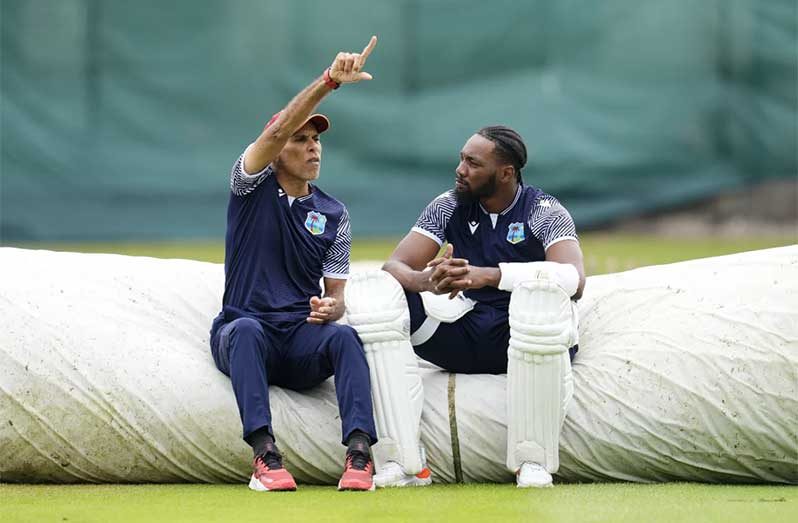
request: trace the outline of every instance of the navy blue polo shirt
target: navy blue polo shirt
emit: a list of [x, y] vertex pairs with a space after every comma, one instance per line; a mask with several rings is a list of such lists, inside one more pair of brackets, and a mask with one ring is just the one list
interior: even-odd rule
[[310, 195], [298, 198], [289, 197], [278, 183], [270, 165], [260, 172], [250, 175], [243, 171], [243, 153], [232, 167], [230, 184], [231, 192], [228, 206], [225, 248], [225, 286], [222, 311], [223, 321], [228, 322], [240, 317], [251, 317], [265, 321], [285, 321], [304, 320], [310, 312], [309, 300], [311, 296], [321, 296], [320, 279], [324, 277], [344, 279], [348, 277], [351, 236], [348, 212], [343, 204], [311, 184]]
[[[425, 208], [412, 230], [429, 237], [441, 246], [446, 241], [454, 246], [453, 257], [468, 259], [470, 265], [486, 267], [498, 267], [499, 262], [524, 262], [545, 261], [546, 249], [557, 242], [565, 240], [578, 240], [573, 220], [567, 210], [553, 197], [534, 187], [519, 184], [514, 200], [506, 209], [499, 213], [488, 213], [479, 202], [467, 205], [458, 205], [453, 189], [436, 198]], [[466, 297], [506, 310], [509, 306], [510, 293], [493, 287], [464, 291]]]

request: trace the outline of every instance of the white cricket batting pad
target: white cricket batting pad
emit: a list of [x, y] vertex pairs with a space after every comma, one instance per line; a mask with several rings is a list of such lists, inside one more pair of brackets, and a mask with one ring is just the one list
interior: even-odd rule
[[[189, 261], [0, 248], [0, 482], [247, 482], [252, 452], [241, 439], [241, 426], [229, 379], [215, 368], [208, 345], [208, 326], [220, 307], [224, 278], [222, 265]], [[798, 407], [798, 246], [780, 248], [654, 267], [589, 278], [580, 306], [580, 349], [573, 366], [574, 393], [560, 436], [560, 479], [575, 481], [669, 481], [798, 483], [795, 431]], [[514, 481], [506, 466], [506, 376], [452, 375], [422, 366], [425, 399], [420, 433], [435, 481]], [[333, 382], [329, 380], [317, 388], [300, 393], [272, 387], [270, 392], [275, 430], [288, 467], [301, 483], [336, 484], [346, 451], [340, 443], [340, 424]]]
[[508, 351], [507, 396], [508, 435], [507, 440], [507, 469], [516, 472], [524, 461], [542, 465], [552, 474], [559, 468], [559, 434], [572, 391], [571, 368], [568, 351], [575, 341], [573, 316], [570, 298], [557, 283], [550, 279], [526, 280], [516, 285], [511, 295], [509, 310], [510, 322], [510, 338]]
[[423, 405], [423, 387], [415, 355], [410, 342], [410, 318], [404, 291], [400, 285], [389, 273], [379, 270], [353, 274], [346, 285], [345, 296], [348, 323], [356, 329], [363, 343], [369, 367], [375, 420], [379, 442], [373, 448], [375, 467], [379, 472], [387, 461], [398, 462], [408, 474], [420, 473], [422, 466], [419, 445], [421, 412]]

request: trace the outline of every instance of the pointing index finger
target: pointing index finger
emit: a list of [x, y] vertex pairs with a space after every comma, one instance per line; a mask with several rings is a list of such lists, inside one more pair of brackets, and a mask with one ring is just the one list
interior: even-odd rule
[[364, 63], [376, 45], [377, 41], [377, 36], [372, 36], [368, 44], [363, 50], [361, 54], [360, 59], [361, 64]]

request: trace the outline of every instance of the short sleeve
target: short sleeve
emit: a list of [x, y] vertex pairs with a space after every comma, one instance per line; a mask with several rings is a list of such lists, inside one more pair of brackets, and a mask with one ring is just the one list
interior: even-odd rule
[[323, 261], [323, 276], [328, 278], [343, 279], [347, 279], [349, 274], [350, 257], [351, 247], [351, 231], [349, 215], [346, 209], [344, 208], [338, 227], [334, 241], [327, 251]]
[[428, 237], [440, 245], [446, 242], [445, 231], [447, 225], [457, 205], [457, 201], [452, 191], [448, 191], [440, 195], [427, 205], [419, 217], [416, 223], [411, 230]]
[[545, 249], [560, 241], [567, 240], [579, 241], [571, 214], [554, 198], [545, 194], [540, 196], [531, 210], [528, 223], [533, 235], [539, 240]]
[[234, 164], [231, 171], [230, 182], [230, 188], [232, 193], [237, 196], [245, 196], [254, 191], [257, 186], [272, 173], [271, 165], [267, 166], [259, 172], [254, 174], [245, 173], [244, 164], [244, 159], [245, 151], [239, 157]]

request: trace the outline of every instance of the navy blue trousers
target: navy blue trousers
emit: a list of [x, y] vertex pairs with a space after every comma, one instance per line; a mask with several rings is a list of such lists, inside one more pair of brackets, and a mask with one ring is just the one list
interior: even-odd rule
[[211, 350], [217, 368], [230, 377], [238, 406], [245, 438], [256, 430], [266, 426], [274, 437], [269, 400], [268, 385], [274, 385], [293, 390], [304, 390], [317, 386], [331, 376], [335, 375], [335, 385], [342, 425], [342, 442], [346, 441], [353, 430], [361, 430], [370, 436], [372, 443], [377, 441], [371, 400], [369, 370], [360, 339], [352, 327], [332, 323], [321, 325], [308, 324], [304, 319], [300, 321], [263, 322], [250, 318], [239, 318], [225, 324], [220, 316], [214, 321], [211, 331]]
[[[489, 374], [502, 374], [507, 372], [508, 357], [507, 353], [510, 335], [509, 314], [507, 310], [495, 308], [478, 302], [473, 309], [454, 323], [441, 323], [432, 337], [424, 343], [413, 348], [416, 354], [423, 359], [451, 372], [470, 374], [484, 373]], [[415, 332], [426, 318], [423, 302], [418, 293], [406, 292], [411, 318], [411, 332]], [[578, 345], [570, 348], [569, 354], [572, 361], [578, 349]]]

